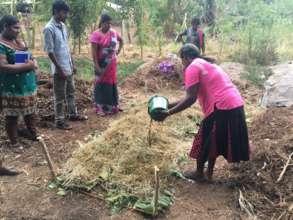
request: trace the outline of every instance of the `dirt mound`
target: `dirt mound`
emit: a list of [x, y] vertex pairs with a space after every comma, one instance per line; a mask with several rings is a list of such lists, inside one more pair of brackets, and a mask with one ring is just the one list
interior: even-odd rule
[[[254, 148], [251, 161], [242, 164], [236, 174], [232, 174], [233, 177], [231, 183], [235, 184], [243, 190], [244, 196], [253, 206], [254, 214], [261, 218], [284, 219], [293, 219], [293, 170], [293, 158], [289, 161], [289, 157], [293, 152], [293, 107], [290, 108], [277, 108], [271, 109], [254, 121], [250, 130], [250, 137], [253, 142]], [[281, 173], [287, 161], [291, 165], [287, 167], [283, 177]]]
[[248, 88], [250, 84], [246, 79], [243, 79], [242, 75], [245, 71], [245, 66], [244, 64], [229, 62], [223, 62], [225, 63], [221, 63], [220, 66], [229, 76], [233, 82], [238, 88], [242, 90]]
[[[164, 58], [153, 60], [148, 62], [139, 67], [135, 74], [125, 80], [121, 85], [126, 88], [133, 89], [143, 88], [147, 92], [156, 92], [164, 88], [173, 89], [179, 89], [182, 85], [182, 77], [183, 67], [180, 60], [178, 59]], [[168, 73], [166, 73], [160, 69], [159, 65], [163, 63], [172, 64], [172, 71], [168, 71]]]
[[261, 97], [263, 93], [261, 89], [254, 85], [249, 81], [243, 78], [243, 75], [248, 73], [245, 69], [245, 65], [244, 64], [229, 62], [225, 62], [220, 64], [220, 66], [229, 76], [232, 81], [237, 87], [247, 102], [255, 104], [260, 102]]

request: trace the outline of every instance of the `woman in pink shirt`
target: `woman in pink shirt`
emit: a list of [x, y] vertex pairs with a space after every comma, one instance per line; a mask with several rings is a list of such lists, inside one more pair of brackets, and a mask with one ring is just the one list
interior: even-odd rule
[[239, 92], [226, 73], [218, 66], [209, 62], [211, 59], [201, 57], [198, 48], [191, 44], [185, 44], [180, 51], [180, 56], [185, 67], [185, 81], [186, 97], [179, 101], [169, 105], [169, 111], [161, 112], [160, 119], [163, 120], [167, 117], [184, 110], [192, 105], [198, 100], [205, 117], [202, 122], [198, 132], [196, 136], [189, 156], [197, 160], [197, 169], [194, 171], [188, 171], [184, 173], [185, 177], [195, 180], [204, 180], [204, 165], [208, 160], [208, 167], [206, 173], [206, 177], [211, 180], [216, 159], [220, 154], [229, 162], [237, 162], [249, 160], [249, 145], [248, 134], [244, 110], [244, 102]]
[[[118, 105], [117, 75], [117, 56], [120, 52], [122, 48], [123, 44], [122, 39], [118, 33], [113, 29], [111, 27], [112, 18], [107, 14], [102, 14], [100, 20], [99, 29], [93, 32], [90, 37], [90, 41], [92, 49], [92, 55], [94, 64], [95, 72], [95, 81], [94, 98], [96, 106], [96, 113], [100, 115], [105, 115], [118, 113], [119, 110]], [[119, 42], [119, 48], [117, 48]]]

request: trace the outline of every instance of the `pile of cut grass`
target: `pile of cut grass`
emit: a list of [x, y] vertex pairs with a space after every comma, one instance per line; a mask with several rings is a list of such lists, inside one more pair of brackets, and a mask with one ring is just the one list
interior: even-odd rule
[[90, 189], [87, 186], [98, 184], [109, 194], [113, 195], [128, 195], [137, 200], [143, 200], [152, 197], [154, 190], [154, 167], [156, 166], [160, 169], [159, 173], [160, 177], [160, 188], [163, 190], [172, 187], [171, 175], [172, 171], [179, 169], [179, 161], [186, 156], [190, 147], [192, 138], [196, 129], [196, 124], [199, 120], [199, 113], [195, 110], [191, 108], [180, 114], [175, 115], [169, 118], [163, 123], [159, 123], [153, 122], [150, 136], [151, 146], [149, 143], [149, 131], [150, 121], [145, 104], [131, 111], [120, 119], [112, 123], [104, 133], [87, 143], [82, 143], [65, 165], [63, 171], [63, 186], [67, 188], [83, 188]]

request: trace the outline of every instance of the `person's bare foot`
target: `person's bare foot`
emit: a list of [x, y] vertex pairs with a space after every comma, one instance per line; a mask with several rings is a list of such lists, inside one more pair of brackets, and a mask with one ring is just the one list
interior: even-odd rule
[[200, 182], [204, 181], [205, 179], [204, 174], [200, 172], [196, 171], [192, 170], [194, 171], [185, 171], [183, 174], [185, 178]]

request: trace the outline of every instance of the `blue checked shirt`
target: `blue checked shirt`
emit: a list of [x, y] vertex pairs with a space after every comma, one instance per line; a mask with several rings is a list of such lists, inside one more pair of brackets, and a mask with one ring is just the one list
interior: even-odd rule
[[[68, 36], [67, 29], [64, 23], [58, 23], [53, 19], [55, 18], [50, 18], [52, 19], [48, 22], [43, 31], [44, 37], [45, 46], [44, 49], [47, 53], [53, 53], [55, 56], [59, 64], [64, 71], [66, 75], [72, 75], [73, 66], [71, 56], [70, 50], [68, 42]], [[51, 63], [51, 66], [52, 74], [55, 74], [56, 70], [55, 64]]]

